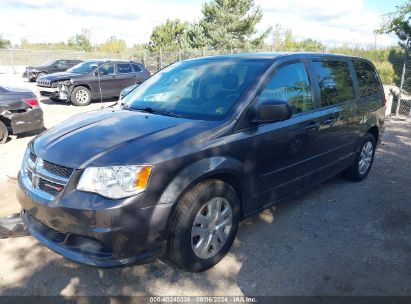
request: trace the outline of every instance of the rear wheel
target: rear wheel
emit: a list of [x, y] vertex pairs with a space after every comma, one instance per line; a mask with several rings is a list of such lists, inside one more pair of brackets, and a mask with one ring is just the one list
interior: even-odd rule
[[373, 162], [375, 151], [376, 142], [374, 137], [371, 133], [367, 133], [362, 140], [360, 145], [360, 149], [352, 166], [346, 170], [346, 176], [350, 179], [356, 181], [360, 181], [366, 178], [371, 168]]
[[1, 121], [0, 122], [0, 144], [2, 144], [6, 143], [9, 134], [7, 126]]
[[74, 105], [79, 106], [85, 106], [89, 104], [91, 100], [91, 92], [88, 88], [81, 86], [79, 86], [74, 88], [71, 94], [71, 101]]
[[226, 254], [230, 250], [238, 229], [240, 209], [238, 196], [233, 188], [228, 184], [220, 180], [208, 180], [198, 184], [183, 196], [178, 205], [171, 229], [168, 250], [168, 256], [170, 260], [181, 268], [188, 271], [195, 272], [203, 271], [217, 264]]

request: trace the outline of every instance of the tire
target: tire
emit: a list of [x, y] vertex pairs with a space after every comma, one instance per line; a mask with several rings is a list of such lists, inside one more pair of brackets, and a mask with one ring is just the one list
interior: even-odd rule
[[[179, 202], [171, 225], [170, 236], [168, 244], [167, 257], [175, 264], [179, 267], [187, 271], [194, 272], [201, 272], [217, 264], [226, 254], [230, 250], [238, 230], [240, 211], [239, 199], [234, 189], [228, 184], [220, 180], [211, 179], [200, 183], [186, 193]], [[220, 213], [216, 211], [220, 205]], [[206, 246], [201, 246], [201, 244], [206, 244]]]
[[71, 101], [73, 105], [78, 106], [85, 106], [91, 103], [91, 91], [87, 88], [83, 86], [78, 86], [74, 88], [71, 94]]
[[376, 141], [374, 136], [370, 133], [366, 133], [362, 140], [360, 144], [360, 148], [357, 154], [354, 162], [352, 166], [348, 168], [345, 172], [345, 176], [354, 181], [360, 181], [366, 178], [368, 175], [373, 163], [375, 153]]
[[1, 121], [0, 122], [0, 144], [3, 144], [7, 142], [8, 136], [9, 134], [7, 126]]

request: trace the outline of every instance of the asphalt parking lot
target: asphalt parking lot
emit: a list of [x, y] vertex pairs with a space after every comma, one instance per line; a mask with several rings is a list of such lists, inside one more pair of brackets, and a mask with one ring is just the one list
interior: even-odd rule
[[[411, 295], [411, 124], [398, 121], [392, 121], [387, 123], [382, 145], [378, 151], [369, 177], [361, 183], [353, 183], [338, 176], [306, 193], [251, 218], [242, 223], [232, 250], [217, 266], [203, 273], [195, 274], [183, 272], [169, 263], [159, 259], [149, 264], [113, 269], [99, 269], [74, 263], [46, 248], [30, 236], [16, 238], [0, 239], [0, 295], [244, 295], [248, 296], [265, 295], [370, 295], [378, 296]], [[30, 134], [23, 137], [12, 137], [11, 141], [0, 147], [0, 217], [18, 211], [19, 207], [14, 196], [16, 184], [15, 178], [25, 146], [34, 135]], [[55, 104], [43, 98], [42, 106], [48, 128], [79, 112], [100, 108], [99, 102], [84, 108], [79, 108], [65, 104]], [[21, 83], [32, 88], [34, 84]], [[105, 101], [105, 107], [113, 103]]]

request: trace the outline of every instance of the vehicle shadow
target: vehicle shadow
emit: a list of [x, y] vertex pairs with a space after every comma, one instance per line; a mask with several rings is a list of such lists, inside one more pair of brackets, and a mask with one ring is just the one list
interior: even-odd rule
[[[40, 103], [47, 105], [61, 105], [74, 106], [71, 102], [59, 100], [53, 100], [49, 98], [45, 98], [44, 95], [41, 99], [40, 97]], [[107, 106], [107, 104], [110, 103], [114, 104], [118, 101], [118, 97], [115, 97], [111, 98], [107, 98], [102, 100], [102, 102], [103, 103], [106, 108]], [[90, 104], [94, 104], [99, 103], [101, 102], [101, 100], [97, 99], [93, 99]], [[87, 106], [84, 107], [87, 108]]]
[[15, 136], [18, 138], [22, 138], [34, 136], [38, 135], [46, 131], [48, 129], [45, 127], [41, 127], [43, 128], [39, 129], [18, 134]]

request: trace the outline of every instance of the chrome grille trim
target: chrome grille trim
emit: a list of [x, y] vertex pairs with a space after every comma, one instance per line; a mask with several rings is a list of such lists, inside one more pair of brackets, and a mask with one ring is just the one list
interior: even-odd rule
[[[74, 170], [73, 169], [58, 165], [47, 162], [49, 164], [56, 167], [63, 168], [62, 170], [70, 170], [70, 175], [66, 177], [58, 175], [52, 172], [48, 171], [43, 166], [35, 165], [38, 159], [34, 153], [30, 153], [26, 161], [25, 165], [25, 170], [22, 170], [22, 180], [26, 187], [35, 194], [40, 197], [48, 201], [51, 201], [61, 193], [63, 192]], [[59, 191], [53, 187], [57, 187], [61, 186], [63, 188]], [[41, 159], [38, 161], [42, 161]], [[43, 163], [47, 161], [43, 161]]]

